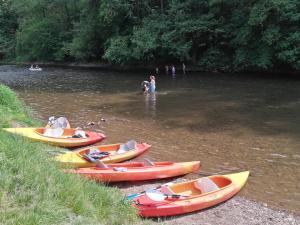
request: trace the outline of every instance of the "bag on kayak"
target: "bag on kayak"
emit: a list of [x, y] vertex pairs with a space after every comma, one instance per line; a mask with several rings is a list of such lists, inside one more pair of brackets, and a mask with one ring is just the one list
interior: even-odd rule
[[91, 148], [88, 153], [87, 155], [92, 158], [95, 159], [100, 159], [108, 156], [109, 154], [109, 152], [105, 152], [99, 151], [99, 150], [95, 148]]
[[60, 117], [56, 118], [55, 116], [50, 116], [48, 120], [48, 124], [45, 126], [48, 128], [60, 128], [64, 129], [66, 128], [70, 128], [70, 124], [66, 117]]
[[73, 134], [72, 138], [87, 138], [87, 137], [84, 131], [80, 130], [76, 130], [74, 136]]

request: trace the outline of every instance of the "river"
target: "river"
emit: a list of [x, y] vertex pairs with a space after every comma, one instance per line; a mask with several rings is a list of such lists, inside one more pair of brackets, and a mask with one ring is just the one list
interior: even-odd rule
[[29, 72], [26, 67], [6, 66], [0, 66], [0, 82], [6, 84], [17, 91], [19, 95], [32, 110], [35, 116], [46, 122], [48, 117], [52, 115], [63, 115], [68, 117], [73, 127], [88, 127], [87, 123], [92, 121], [109, 136], [105, 143], [121, 142], [131, 139], [148, 142], [152, 145], [151, 150], [144, 155], [154, 160], [190, 161], [195, 160], [200, 160], [202, 164], [202, 172], [207, 174], [220, 173], [228, 173], [237, 171], [250, 170], [251, 175], [246, 186], [240, 194], [249, 198], [265, 202], [271, 205], [299, 212], [300, 206], [300, 97], [300, 79], [282, 76], [235, 74], [203, 73], [172, 76], [163, 74], [156, 77], [157, 90], [155, 94], [142, 94], [139, 86], [142, 81], [148, 79], [150, 74], [65, 68], [45, 68], [43, 72]]

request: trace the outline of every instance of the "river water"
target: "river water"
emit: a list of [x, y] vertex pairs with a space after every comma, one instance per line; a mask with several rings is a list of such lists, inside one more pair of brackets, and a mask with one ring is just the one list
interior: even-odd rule
[[46, 122], [48, 117], [52, 115], [63, 115], [69, 118], [73, 127], [88, 127], [87, 123], [92, 121], [96, 123], [93, 129], [102, 130], [107, 134], [108, 138], [105, 143], [123, 142], [130, 139], [134, 139], [152, 144], [152, 149], [144, 155], [154, 160], [190, 161], [195, 160], [200, 160], [202, 164], [202, 173], [210, 174], [217, 173], [228, 173], [237, 171], [250, 170], [251, 175], [246, 186], [240, 194], [249, 198], [261, 201], [274, 206], [300, 212], [300, 187], [299, 183], [300, 173], [300, 79], [293, 77], [237, 74], [233, 75], [215, 74], [192, 74], [174, 76], [162, 74], [156, 77], [157, 90], [155, 94], [142, 94], [139, 86], [142, 80], [148, 80], [148, 74], [138, 73], [123, 73], [82, 69], [44, 68], [43, 72], [29, 72], [25, 67], [5, 66], [0, 66], [0, 82], [4, 83], [16, 90], [27, 105], [31, 107], [35, 115]]

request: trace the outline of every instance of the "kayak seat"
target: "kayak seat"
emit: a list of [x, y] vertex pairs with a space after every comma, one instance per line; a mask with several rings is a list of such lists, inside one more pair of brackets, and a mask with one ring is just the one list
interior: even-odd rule
[[218, 190], [220, 189], [215, 182], [214, 182], [210, 179], [206, 177], [204, 177], [200, 179], [199, 180], [194, 182], [194, 185], [196, 189], [200, 190], [202, 194]]
[[155, 165], [150, 159], [146, 158], [144, 158], [144, 162], [145, 166], [155, 166]]
[[62, 128], [46, 128], [44, 131], [43, 135], [49, 137], [51, 137], [58, 138], [62, 136], [64, 132], [64, 129]]
[[171, 191], [171, 187], [170, 189], [169, 185], [164, 185], [162, 186], [161, 187], [161, 192], [165, 194], [170, 195], [176, 194], [175, 191], [174, 193], [172, 189]]
[[131, 150], [133, 150], [137, 149], [137, 142], [133, 140], [128, 141], [127, 143], [123, 144], [122, 143], [117, 151], [117, 154], [121, 154]]

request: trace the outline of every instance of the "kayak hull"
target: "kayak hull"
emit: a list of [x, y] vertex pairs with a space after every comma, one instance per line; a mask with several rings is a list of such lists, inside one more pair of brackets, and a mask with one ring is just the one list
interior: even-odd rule
[[[100, 151], [107, 152], [111, 153], [106, 157], [101, 159], [101, 161], [107, 164], [108, 163], [116, 163], [125, 161], [131, 159], [140, 155], [150, 148], [152, 146], [146, 143], [141, 143], [137, 144], [137, 148], [121, 154], [117, 154], [116, 152], [119, 148], [121, 144], [122, 143], [118, 143], [116, 144], [106, 145], [96, 146], [92, 146], [92, 148], [96, 148]], [[97, 166], [95, 162], [91, 162], [87, 160], [82, 156], [85, 152], [89, 151], [90, 147], [86, 148], [85, 148], [77, 150], [56, 156], [55, 159], [57, 161], [64, 167], [69, 168], [76, 168], [93, 167]]]
[[[239, 173], [226, 175], [210, 176], [209, 178], [217, 182], [218, 186], [224, 182], [227, 184], [218, 190], [207, 193], [200, 194], [198, 195], [194, 193], [196, 191], [191, 189], [190, 193], [183, 187], [186, 185], [191, 185], [191, 182], [195, 182], [196, 180], [184, 183], [178, 184], [169, 185], [172, 189], [176, 190], [176, 188], [180, 191], [180, 189], [185, 190], [185, 192], [178, 192], [183, 196], [186, 195], [185, 197], [176, 198], [172, 199], [168, 199], [158, 202], [152, 201], [148, 199], [146, 195], [140, 196], [133, 200], [135, 202], [134, 206], [142, 217], [152, 217], [171, 216], [183, 214], [192, 212], [211, 207], [221, 203], [227, 200], [232, 197], [239, 192], [246, 182], [249, 175], [248, 171]], [[144, 201], [147, 204], [143, 204]]]
[[93, 180], [105, 182], [135, 181], [149, 180], [158, 179], [162, 179], [167, 178], [184, 175], [189, 173], [198, 171], [200, 167], [200, 161], [195, 161], [193, 162], [184, 162], [180, 163], [164, 162], [155, 162], [153, 166], [148, 166], [141, 162], [111, 164], [109, 164], [109, 168], [99, 168], [95, 167], [87, 168], [82, 168], [75, 170], [69, 170], [65, 172], [78, 174]]
[[46, 128], [4, 128], [5, 131], [24, 136], [25, 137], [29, 138], [34, 141], [37, 141], [45, 143], [52, 145], [63, 147], [78, 147], [93, 144], [102, 141], [107, 136], [103, 135], [105, 134], [88, 131], [84, 131], [87, 136], [87, 138], [72, 138], [72, 137], [75, 133], [76, 129], [70, 128], [64, 129], [64, 134], [60, 137], [57, 138], [53, 137], [44, 136], [43, 133], [44, 132]]

